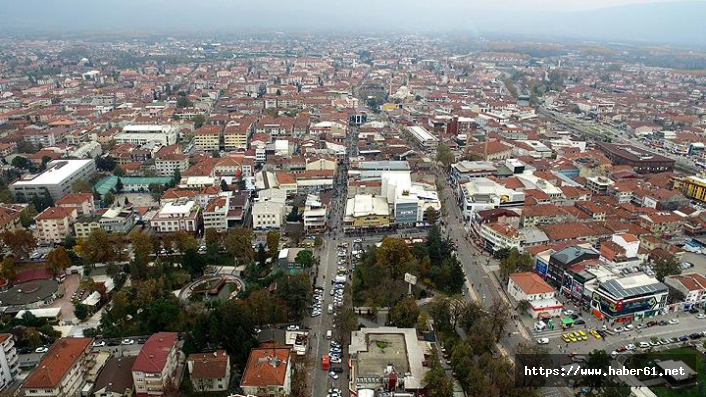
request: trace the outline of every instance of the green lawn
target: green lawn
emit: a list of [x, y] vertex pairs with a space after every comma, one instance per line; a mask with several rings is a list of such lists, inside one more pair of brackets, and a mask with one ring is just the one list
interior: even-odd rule
[[[659, 397], [702, 397], [706, 395], [706, 356], [694, 349], [685, 347], [667, 350], [663, 352], [646, 354], [651, 361], [652, 357], [656, 358], [659, 357], [666, 358], [665, 356], [675, 355], [696, 354], [697, 356], [696, 365], [695, 369], [698, 375], [698, 385], [694, 387], [679, 389], [674, 389], [667, 387], [654, 387], [650, 389]], [[630, 363], [631, 368], [633, 363]], [[638, 367], [640, 364], [636, 363]]]

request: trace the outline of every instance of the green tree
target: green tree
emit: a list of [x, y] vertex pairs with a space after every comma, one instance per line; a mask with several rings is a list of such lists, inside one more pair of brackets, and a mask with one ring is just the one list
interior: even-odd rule
[[122, 193], [123, 189], [124, 189], [124, 185], [120, 177], [118, 177], [117, 184], [116, 182], [115, 188], [118, 193]]
[[205, 122], [205, 116], [201, 114], [197, 114], [199, 115], [194, 116], [193, 120], [194, 122], [194, 128], [197, 129], [202, 127]]
[[448, 145], [442, 144], [437, 145], [436, 161], [439, 162], [445, 168], [443, 169], [448, 169], [455, 161], [455, 156], [451, 150]]
[[491, 306], [488, 310], [488, 317], [490, 321], [492, 335], [494, 335], [496, 342], [499, 341], [502, 336], [509, 321], [509, 316], [510, 314], [508, 306], [501, 299], [497, 298], [493, 302]]
[[46, 269], [52, 276], [56, 276], [64, 272], [67, 268], [71, 266], [71, 259], [67, 250], [62, 246], [58, 246], [49, 253], [46, 264]]
[[338, 314], [334, 319], [336, 326], [336, 339], [344, 345], [345, 345], [350, 337], [351, 333], [357, 329], [358, 325], [358, 320], [357, 315], [354, 309], [349, 307], [341, 309]]
[[6, 256], [0, 263], [0, 277], [8, 282], [8, 285], [12, 285], [15, 277], [16, 277], [17, 273], [14, 260], [11, 256]]
[[107, 206], [109, 207], [113, 205], [115, 201], [115, 196], [112, 192], [108, 191], [103, 197], [103, 203]]
[[192, 102], [185, 96], [179, 96], [177, 99], [177, 107], [180, 108], [184, 108], [193, 106]]
[[225, 247], [229, 254], [233, 256], [236, 261], [236, 263], [245, 264], [254, 258], [254, 251], [252, 244], [253, 235], [252, 230], [240, 227], [230, 230], [225, 239]]
[[300, 264], [306, 269], [311, 268], [315, 262], [315, 258], [313, 252], [310, 250], [303, 250], [298, 252], [295, 258], [295, 262]]
[[223, 192], [229, 191], [227, 181], [226, 183], [225, 179], [222, 179], [220, 183], [220, 187]]
[[15, 156], [12, 161], [11, 165], [17, 168], [24, 169], [28, 169], [32, 166], [32, 162], [28, 159], [26, 157], [20, 156]]
[[71, 250], [77, 244], [76, 239], [75, 237], [69, 234], [67, 234], [64, 239], [63, 244], [64, 248], [68, 249], [66, 250]]
[[173, 236], [177, 250], [183, 254], [185, 252], [190, 249], [196, 251], [199, 247], [197, 240], [191, 235], [185, 231], [179, 230], [174, 232]]
[[403, 240], [397, 238], [385, 237], [382, 242], [381, 246], [376, 251], [376, 259], [378, 263], [389, 270], [391, 278], [395, 280], [400, 278], [405, 267], [413, 258], [407, 245]]
[[432, 225], [436, 224], [439, 218], [439, 211], [436, 210], [432, 207], [428, 207], [424, 212], [424, 219], [427, 224]]
[[667, 276], [681, 274], [681, 268], [679, 262], [673, 257], [671, 256], [667, 258], [660, 258], [655, 262], [654, 267], [655, 277], [662, 283]]
[[432, 365], [428, 372], [424, 375], [424, 382], [427, 386], [425, 396], [430, 397], [450, 397], [454, 395], [452, 378], [448, 377], [445, 370], [440, 364], [437, 358], [438, 354], [436, 351], [436, 346], [432, 350]]
[[[610, 365], [611, 359], [607, 352], [601, 349], [597, 349], [590, 352], [586, 364], [586, 368], [599, 369], [607, 373]], [[590, 375], [585, 375], [583, 381], [584, 384], [589, 387], [590, 390], [598, 389], [602, 387], [606, 381], [606, 377], [596, 374], [592, 374]]]
[[80, 254], [89, 264], [104, 263], [109, 263], [115, 260], [117, 256], [114, 243], [103, 229], [92, 229], [88, 237], [81, 246]]
[[34, 219], [38, 214], [37, 210], [34, 204], [30, 204], [20, 212], [20, 222], [24, 228], [29, 228], [34, 221]]
[[180, 171], [178, 168], [174, 170], [173, 179], [175, 185], [180, 183], [182, 176]]
[[150, 260], [150, 256], [154, 251], [154, 247], [153, 242], [149, 235], [139, 232], [134, 232], [129, 235], [130, 240], [132, 244], [134, 259], [139, 261], [140, 263], [147, 264]]
[[77, 193], [91, 193], [93, 190], [93, 186], [87, 181], [83, 179], [77, 179], [77, 180], [73, 182], [71, 186], [72, 190], [72, 192]]
[[507, 279], [510, 274], [517, 272], [528, 272], [533, 270], [533, 264], [531, 256], [527, 253], [521, 254], [516, 248], [512, 248], [507, 258], [500, 261], [500, 271], [503, 278]]
[[308, 311], [311, 300], [312, 293], [308, 275], [302, 274], [300, 275], [285, 276], [278, 285], [277, 294], [279, 297], [287, 302], [287, 313], [290, 321], [301, 321]]
[[275, 230], [271, 230], [267, 232], [266, 238], [268, 253], [271, 258], [276, 259], [279, 251], [279, 247], [280, 235], [279, 231]]
[[398, 327], [403, 328], [410, 328], [416, 326], [420, 311], [415, 299], [411, 296], [407, 296], [402, 299], [391, 308], [389, 315], [390, 321]]
[[527, 314], [527, 313], [532, 306], [531, 305], [529, 301], [523, 299], [519, 301], [517, 307], [517, 311], [521, 313], [522, 314]]
[[83, 321], [88, 317], [89, 313], [88, 306], [84, 304], [78, 303], [77, 302], [74, 306], [74, 313], [75, 317], [81, 321]]
[[16, 258], [21, 259], [27, 258], [32, 250], [36, 247], [37, 243], [35, 238], [31, 232], [23, 229], [12, 231], [5, 231], [0, 234], [0, 239], [12, 252]]

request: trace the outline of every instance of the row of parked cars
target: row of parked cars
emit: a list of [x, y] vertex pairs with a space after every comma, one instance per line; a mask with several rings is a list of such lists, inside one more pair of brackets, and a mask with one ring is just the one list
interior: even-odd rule
[[690, 340], [697, 340], [706, 337], [706, 331], [699, 332], [695, 332], [691, 334], [678, 337], [668, 338], [653, 338], [649, 341], [642, 341], [637, 343], [637, 345], [632, 343], [624, 346], [619, 347], [610, 354], [614, 357], [623, 352], [634, 351], [638, 349], [651, 349], [655, 347], [683, 342], [687, 342]]
[[[104, 347], [108, 346], [112, 347], [117, 346], [127, 346], [137, 344], [143, 344], [147, 342], [147, 338], [139, 338], [133, 339], [127, 338], [125, 339], [98, 339], [93, 342], [92, 346], [96, 348], [99, 347]], [[49, 345], [44, 345], [33, 349], [29, 347], [19, 348], [18, 351], [19, 354], [29, 354], [31, 353], [44, 354], [48, 352], [50, 347]]]

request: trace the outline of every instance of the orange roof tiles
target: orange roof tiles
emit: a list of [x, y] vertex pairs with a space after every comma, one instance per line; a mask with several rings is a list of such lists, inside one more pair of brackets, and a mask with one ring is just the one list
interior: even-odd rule
[[509, 275], [510, 279], [527, 295], [532, 295], [556, 292], [552, 287], [543, 280], [540, 276], [535, 273], [529, 272], [522, 273], [514, 273]]
[[288, 348], [268, 348], [264, 349], [252, 349], [241, 382], [241, 386], [258, 386], [283, 385], [285, 380], [286, 373], [291, 350]]
[[35, 370], [27, 377], [22, 386], [23, 389], [50, 389], [56, 387], [74, 364], [80, 359], [84, 352], [91, 342], [93, 338], [61, 338], [55, 342], [46, 354], [42, 358]]

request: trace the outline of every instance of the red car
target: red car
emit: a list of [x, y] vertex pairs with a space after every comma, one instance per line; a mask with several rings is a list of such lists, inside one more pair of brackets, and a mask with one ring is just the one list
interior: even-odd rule
[[622, 347], [618, 347], [616, 350], [616, 351], [620, 352], [624, 352], [628, 350], [627, 349], [625, 346], [620, 346]]

